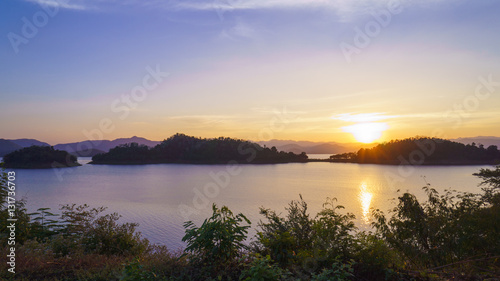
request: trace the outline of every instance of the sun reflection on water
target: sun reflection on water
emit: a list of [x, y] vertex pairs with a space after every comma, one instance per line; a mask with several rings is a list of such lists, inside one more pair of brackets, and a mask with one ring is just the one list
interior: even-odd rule
[[362, 219], [367, 225], [370, 221], [370, 208], [371, 202], [373, 195], [369, 190], [365, 181], [360, 184], [360, 190], [359, 197], [358, 195], [361, 204], [362, 212]]

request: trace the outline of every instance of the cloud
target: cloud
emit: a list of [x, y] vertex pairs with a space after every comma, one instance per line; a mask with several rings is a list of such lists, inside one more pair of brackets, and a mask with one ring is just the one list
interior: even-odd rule
[[[360, 15], [365, 15], [370, 13], [370, 11], [386, 9], [388, 4], [394, 2], [394, 0], [359, 0], [355, 1], [351, 0], [207, 0], [193, 0], [189, 1], [183, 0], [24, 0], [24, 1], [38, 4], [66, 9], [79, 10], [90, 10], [113, 9], [126, 6], [149, 8], [157, 8], [172, 12], [185, 11], [204, 11], [216, 13], [220, 21], [224, 21], [227, 13], [239, 11], [262, 10], [280, 10], [291, 9], [295, 10], [304, 9], [314, 9], [331, 12], [337, 15], [337, 19], [341, 21], [348, 21]], [[453, 1], [447, 0], [426, 0], [418, 1], [400, 0], [395, 2], [405, 6], [412, 5], [418, 5], [424, 7], [429, 7], [433, 5], [439, 5], [445, 2], [453, 3]]]
[[54, 7], [66, 9], [77, 10], [85, 10], [89, 8], [91, 6], [86, 6], [85, 2], [83, 1], [60, 0], [24, 0], [27, 2], [34, 3], [43, 6]]
[[253, 40], [258, 39], [258, 33], [255, 29], [255, 28], [248, 24], [241, 21], [242, 20], [237, 20], [235, 24], [231, 27], [226, 29], [220, 32], [219, 36], [221, 39], [225, 39], [238, 40], [238, 38], [248, 39], [252, 39]]
[[[360, 0], [356, 1], [348, 0], [269, 0], [265, 1], [259, 0], [226, 0], [204, 1], [200, 0], [196, 1], [186, 1], [176, 0], [169, 3], [176, 3], [176, 6], [185, 9], [210, 10], [215, 9], [221, 11], [249, 10], [266, 9], [291, 9], [314, 8], [329, 8], [345, 12], [352, 12], [356, 10], [362, 10], [368, 7], [374, 8], [387, 6], [392, 1], [376, 0]], [[403, 4], [408, 1], [401, 0], [399, 2]]]
[[265, 1], [259, 0], [214, 0], [210, 1], [202, 0], [187, 1], [183, 0], [129, 0], [125, 1], [109, 0], [23, 0], [27, 2], [37, 3], [41, 5], [56, 6], [63, 8], [70, 9], [83, 10], [113, 4], [117, 6], [130, 5], [134, 5], [148, 7], [161, 7], [170, 10], [196, 10], [213, 11], [217, 13], [222, 21], [226, 12], [248, 10], [279, 9], [327, 8], [344, 13], [351, 13], [355, 11], [365, 10], [368, 7], [374, 8], [386, 5], [390, 1], [370, 0], [355, 1], [347, 0], [269, 0]]
[[314, 7], [319, 7], [328, 6], [332, 2], [336, 2], [338, 1], [315, 0], [269, 0], [265, 1], [257, 0], [217, 0], [213, 1], [178, 1], [177, 6], [181, 8], [189, 9], [206, 10], [230, 11], [239, 10], [253, 10], [260, 9], [283, 8], [293, 8]]
[[372, 11], [386, 9], [389, 5], [398, 4], [403, 6], [416, 5], [427, 7], [434, 5], [438, 5], [444, 2], [454, 2], [449, 0], [426, 0], [418, 1], [400, 0], [396, 1], [392, 0], [298, 0], [214, 0], [210, 1], [202, 0], [187, 1], [183, 0], [172, 0], [167, 3], [179, 9], [192, 10], [215, 11], [222, 22], [226, 13], [237, 11], [260, 10], [266, 10], [275, 9], [279, 10], [288, 9], [319, 9], [323, 11], [330, 11], [337, 14], [338, 18], [343, 21], [347, 21], [359, 15], [364, 15], [368, 14]]
[[252, 116], [234, 115], [180, 115], [174, 116], [167, 117], [168, 120], [182, 122], [180, 123], [188, 124], [191, 126], [197, 126], [202, 127], [218, 125], [225, 124], [235, 124], [239, 120], [244, 120], [248, 123], [248, 120], [253, 118]]
[[357, 114], [349, 113], [345, 113], [341, 114], [338, 114], [331, 117], [331, 119], [344, 121], [347, 122], [363, 123], [364, 122], [372, 122], [401, 117], [398, 115], [385, 115], [385, 113], [361, 113]]

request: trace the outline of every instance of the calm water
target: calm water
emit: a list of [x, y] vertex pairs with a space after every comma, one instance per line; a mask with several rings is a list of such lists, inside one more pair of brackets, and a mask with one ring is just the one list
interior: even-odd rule
[[308, 204], [312, 216], [318, 212], [327, 198], [336, 197], [339, 204], [344, 205], [346, 210], [355, 214], [359, 228], [367, 229], [370, 217], [368, 209], [372, 207], [386, 211], [394, 206], [392, 199], [398, 196], [397, 190], [410, 191], [424, 198], [421, 188], [428, 182], [439, 191], [449, 188], [464, 191], [479, 192], [478, 184], [481, 180], [471, 175], [481, 168], [490, 166], [422, 167], [407, 167], [334, 163], [321, 163], [229, 166], [223, 165], [188, 165], [166, 164], [132, 166], [88, 165], [89, 158], [78, 159], [84, 166], [57, 170], [16, 170], [18, 197], [27, 196], [29, 210], [32, 211], [40, 207], [49, 207], [56, 211], [59, 205], [68, 203], [87, 204], [91, 206], [107, 206], [109, 211], [117, 212], [123, 215], [122, 222], [136, 222], [140, 224], [139, 229], [151, 242], [166, 245], [173, 250], [183, 246], [181, 239], [184, 233], [183, 222], [189, 219], [199, 224], [211, 214], [211, 204], [226, 205], [235, 213], [242, 212], [252, 221], [253, 229], [251, 236], [255, 235], [255, 227], [260, 219], [259, 210], [261, 206], [285, 213], [284, 207], [292, 200], [299, 199], [300, 193]]

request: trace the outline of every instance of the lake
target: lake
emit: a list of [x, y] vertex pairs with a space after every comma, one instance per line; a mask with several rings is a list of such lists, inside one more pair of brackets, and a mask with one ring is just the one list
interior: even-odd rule
[[[258, 212], [261, 206], [285, 213], [285, 208], [291, 200], [298, 200], [300, 193], [307, 203], [312, 217], [318, 212], [327, 198], [337, 198], [339, 204], [345, 206], [345, 210], [355, 214], [358, 228], [369, 229], [370, 208], [379, 208], [385, 212], [396, 205], [391, 199], [398, 196], [397, 190], [413, 192], [419, 198], [425, 198], [422, 188], [428, 182], [439, 191], [450, 188], [461, 191], [480, 192], [480, 179], [471, 175], [481, 168], [489, 168], [493, 166], [397, 166], [322, 162], [258, 165], [198, 165], [176, 164], [136, 165], [89, 165], [90, 158], [78, 158], [84, 166], [54, 170], [16, 170], [17, 197], [26, 196], [29, 212], [41, 207], [50, 207], [55, 214], [61, 204], [72, 203], [89, 205], [93, 207], [106, 206], [108, 210], [123, 215], [121, 222], [138, 222], [140, 232], [153, 243], [163, 244], [172, 249], [183, 247], [184, 221], [192, 220], [199, 226], [204, 219], [211, 215], [211, 204], [226, 205], [235, 213], [244, 213], [252, 222], [251, 237], [255, 234], [257, 224], [262, 217]], [[310, 155], [311, 159], [319, 156]]]

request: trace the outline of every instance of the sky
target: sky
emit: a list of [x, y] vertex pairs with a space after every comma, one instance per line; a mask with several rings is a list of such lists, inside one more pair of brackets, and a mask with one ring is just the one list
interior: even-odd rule
[[184, 1], [172, 0], [4, 0], [0, 5], [0, 139], [33, 138], [53, 144], [95, 139], [110, 139], [137, 136], [160, 141], [176, 133], [209, 138], [223, 136], [260, 141], [278, 139], [345, 142], [377, 142], [420, 135], [449, 138], [483, 136], [499, 136], [500, 109], [500, 1], [492, 0], [467, 1], [461, 0], [356, 0], [269, 0], [265, 1], [245, 0]]

